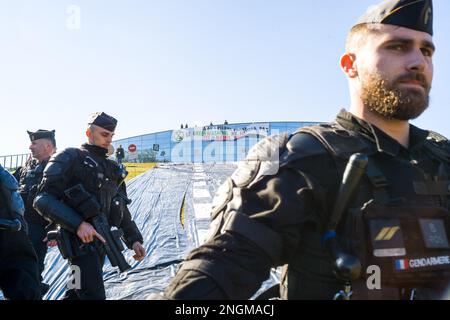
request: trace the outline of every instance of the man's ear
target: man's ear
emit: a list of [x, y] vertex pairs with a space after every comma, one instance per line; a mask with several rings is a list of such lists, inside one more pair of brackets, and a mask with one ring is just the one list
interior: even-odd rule
[[358, 72], [356, 62], [356, 58], [355, 54], [350, 53], [346, 53], [341, 56], [340, 63], [341, 68], [346, 75], [351, 78], [354, 78], [358, 76]]
[[86, 131], [86, 136], [89, 138], [90, 137], [92, 133], [89, 127]]

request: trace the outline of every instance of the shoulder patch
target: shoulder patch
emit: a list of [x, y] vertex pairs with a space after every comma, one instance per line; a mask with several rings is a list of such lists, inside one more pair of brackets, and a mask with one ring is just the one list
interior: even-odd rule
[[428, 134], [427, 140], [430, 140], [438, 143], [442, 143], [449, 144], [449, 140], [444, 136], [438, 133], [433, 131], [429, 131], [429, 136]]
[[286, 145], [288, 138], [288, 133], [281, 133], [283, 134], [269, 136], [259, 142], [251, 148], [245, 160], [240, 163], [236, 171], [232, 175], [231, 177], [236, 186], [241, 187], [248, 186], [250, 183], [259, 180], [256, 178], [266, 175], [272, 175], [278, 172], [280, 161], [280, 155], [283, 151]]
[[426, 139], [425, 145], [432, 154], [433, 154], [440, 159], [446, 162], [450, 162], [450, 142], [447, 138], [442, 135], [432, 131], [429, 131], [429, 134]]

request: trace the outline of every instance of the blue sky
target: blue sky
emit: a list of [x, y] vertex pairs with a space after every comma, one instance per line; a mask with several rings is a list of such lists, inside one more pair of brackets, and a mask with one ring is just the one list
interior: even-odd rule
[[[347, 107], [349, 102], [346, 79], [338, 67], [338, 60], [343, 51], [346, 34], [356, 20], [374, 0], [316, 1], [292, 0], [134, 0], [123, 1], [101, 0], [71, 1], [57, 0], [0, 0], [0, 107], [0, 155], [27, 152], [29, 141], [25, 130], [56, 129], [58, 148], [80, 145], [84, 140], [85, 124], [90, 112], [105, 111], [120, 120], [115, 134], [118, 139], [145, 133], [178, 128], [181, 123], [204, 125], [209, 123], [263, 121], [331, 121], [340, 108]], [[450, 100], [450, 45], [448, 41], [450, 30], [450, 0], [435, 0], [435, 72], [430, 109], [413, 124], [450, 136], [449, 116]], [[79, 10], [79, 17], [73, 9]]]

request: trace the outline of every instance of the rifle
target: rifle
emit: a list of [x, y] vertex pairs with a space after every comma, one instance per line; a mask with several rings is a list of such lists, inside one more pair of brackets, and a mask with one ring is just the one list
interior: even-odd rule
[[130, 269], [131, 267], [127, 262], [122, 253], [124, 249], [120, 239], [123, 234], [122, 230], [112, 230], [107, 220], [105, 213], [101, 211], [100, 205], [94, 197], [88, 192], [84, 188], [81, 184], [78, 184], [64, 191], [69, 205], [82, 214], [86, 220], [90, 220], [92, 225], [95, 229], [106, 241], [106, 243], [102, 244], [110, 262], [113, 267], [119, 267], [120, 271], [124, 272]]
[[119, 267], [120, 271], [124, 272], [130, 269], [131, 267], [127, 262], [122, 253], [124, 248], [121, 242], [120, 238], [123, 234], [122, 230], [112, 230], [107, 221], [105, 214], [102, 213], [94, 217], [93, 217], [91, 222], [93, 226], [96, 230], [106, 241], [103, 245], [105, 249], [106, 254], [112, 266]]

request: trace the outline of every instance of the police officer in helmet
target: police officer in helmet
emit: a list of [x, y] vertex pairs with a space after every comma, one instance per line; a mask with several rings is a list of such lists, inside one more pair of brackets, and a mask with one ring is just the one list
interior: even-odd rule
[[272, 267], [283, 266], [279, 295], [284, 299], [441, 299], [450, 281], [449, 217], [450, 149], [449, 140], [434, 132], [421, 129], [408, 122], [421, 115], [428, 106], [433, 73], [433, 9], [431, 0], [390, 0], [371, 7], [351, 29], [340, 64], [349, 84], [351, 101], [349, 111], [342, 110], [333, 123], [303, 128], [290, 135], [282, 134], [263, 140], [252, 149], [247, 158], [219, 190], [213, 203], [211, 236], [207, 242], [191, 252], [164, 293], [165, 297], [176, 299], [246, 299], [252, 296], [267, 278]]
[[[135, 253], [134, 258], [139, 261], [143, 259], [145, 255], [142, 236], [129, 211], [125, 204], [117, 199], [119, 193], [126, 195], [126, 191], [119, 165], [114, 161], [107, 159], [108, 151], [117, 124], [117, 120], [103, 112], [97, 112], [90, 117], [86, 134], [88, 141], [79, 148], [68, 148], [54, 155], [50, 160], [44, 171], [43, 180], [39, 187], [39, 192], [34, 202], [34, 208], [46, 219], [60, 226], [58, 238], [58, 245], [63, 256], [69, 260], [70, 265], [80, 267], [81, 287], [66, 291], [65, 299], [93, 299], [100, 300], [105, 299], [105, 292], [102, 271], [105, 255], [105, 247], [100, 244], [107, 242], [91, 223], [92, 219], [102, 213], [106, 215], [109, 225], [119, 228], [123, 231], [123, 239], [129, 249], [133, 249]], [[67, 191], [72, 190], [78, 187], [90, 197], [76, 204]], [[93, 203], [97, 206], [89, 205]]]

